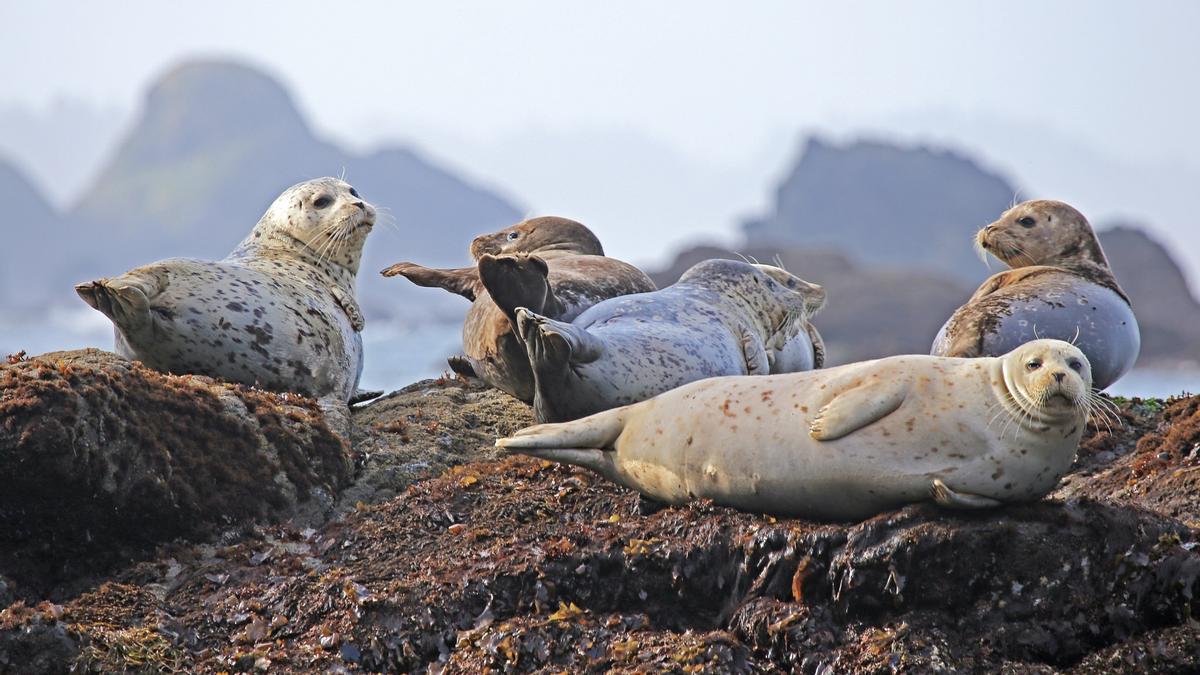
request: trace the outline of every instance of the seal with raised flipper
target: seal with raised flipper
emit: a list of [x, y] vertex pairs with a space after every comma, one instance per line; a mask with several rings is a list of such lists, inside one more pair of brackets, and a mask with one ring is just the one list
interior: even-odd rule
[[222, 261], [173, 258], [143, 266], [115, 277], [79, 284], [75, 290], [85, 302], [113, 320], [117, 353], [161, 371], [205, 375], [272, 390], [296, 393], [345, 406], [354, 396], [363, 365], [362, 330], [365, 322], [355, 296], [355, 280], [364, 243], [373, 226], [377, 212], [349, 183], [328, 176], [288, 187], [271, 205], [246, 238]]
[[657, 501], [678, 505], [701, 497], [746, 511], [831, 520], [862, 519], [888, 509], [929, 499], [951, 508], [982, 508], [1038, 499], [1048, 493], [1072, 464], [1090, 410], [1096, 405], [1086, 356], [1074, 346], [1058, 340], [1036, 340], [1000, 357], [967, 359], [915, 355], [900, 356], [789, 375], [714, 378], [691, 383], [648, 400], [571, 422], [533, 426], [496, 442], [505, 450], [585, 467]]
[[617, 296], [655, 290], [653, 282], [635, 266], [605, 255], [599, 240], [586, 225], [561, 217], [531, 218], [499, 231], [476, 237], [469, 248], [476, 266], [453, 269], [433, 269], [404, 261], [382, 271], [383, 276], [403, 276], [419, 286], [439, 287], [473, 301], [463, 325], [463, 345], [466, 356], [450, 358], [450, 367], [460, 374], [475, 376], [527, 403], [533, 400], [533, 377], [524, 349], [513, 330], [516, 308], [525, 307], [546, 316], [568, 321], [595, 303]]
[[978, 232], [975, 242], [981, 251], [989, 253], [1013, 268], [989, 277], [963, 306], [956, 310], [936, 336], [931, 351], [933, 355], [970, 357], [1003, 355], [1023, 343], [1040, 338], [1053, 338], [1072, 342], [1086, 354], [1093, 368], [1094, 385], [1100, 390], [1109, 386], [1132, 368], [1140, 351], [1140, 330], [1128, 298], [1118, 283], [1091, 225], [1079, 211], [1061, 201], [1037, 200], [1021, 203]]
[[[807, 322], [825, 303], [825, 290], [777, 267], [723, 259], [705, 260], [686, 271], [677, 283], [657, 291], [615, 298], [596, 304], [569, 323], [544, 317], [523, 307], [517, 311], [517, 326], [535, 377], [534, 417], [541, 422], [563, 421], [643, 400], [675, 387], [703, 378], [731, 375], [766, 374], [779, 367], [812, 367], [817, 363]], [[807, 360], [798, 352], [806, 343], [809, 353]]]

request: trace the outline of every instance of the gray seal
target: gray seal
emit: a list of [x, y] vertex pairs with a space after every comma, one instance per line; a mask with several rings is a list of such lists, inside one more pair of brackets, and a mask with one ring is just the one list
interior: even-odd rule
[[[658, 291], [625, 296], [598, 303], [569, 323], [550, 319], [523, 308], [518, 310], [517, 323], [535, 378], [534, 416], [540, 421], [561, 421], [640, 401], [692, 381], [726, 375], [767, 375], [775, 367], [809, 368], [816, 363], [807, 322], [825, 302], [825, 290], [779, 268], [728, 260], [706, 260], [687, 270], [677, 283]], [[799, 351], [807, 344], [809, 351], [806, 359]]]
[[967, 302], [952, 315], [935, 337], [931, 351], [932, 355], [972, 357], [1001, 355], [1028, 341], [1046, 337], [1067, 341], [1079, 347], [1089, 357], [1096, 389], [1106, 388], [1132, 368], [1140, 351], [1140, 331], [1128, 298], [1117, 282], [1094, 231], [1084, 216], [1072, 207], [1059, 201], [1035, 200], [1017, 205], [977, 233], [976, 246], [1014, 268], [988, 278]]
[[526, 403], [534, 400], [534, 380], [525, 351], [513, 328], [517, 307], [525, 307], [545, 316], [570, 321], [597, 302], [623, 295], [655, 290], [655, 285], [642, 271], [623, 261], [605, 256], [598, 238], [583, 224], [561, 217], [537, 217], [473, 239], [470, 250], [476, 266], [453, 269], [434, 269], [403, 261], [382, 271], [383, 276], [402, 276], [420, 286], [441, 288], [473, 301], [463, 325], [463, 345], [466, 356], [450, 358], [451, 368], [460, 374], [477, 377]]
[[328, 177], [296, 184], [281, 194], [237, 248], [226, 258], [217, 262], [179, 258], [169, 259], [143, 266], [116, 277], [79, 284], [75, 290], [86, 303], [114, 322], [116, 352], [164, 372], [205, 375], [233, 382], [338, 402], [343, 408], [354, 394], [363, 366], [362, 330], [365, 322], [355, 297], [355, 280], [364, 243], [375, 222], [375, 209], [344, 181]]
[[794, 374], [713, 378], [692, 383], [642, 402], [571, 422], [533, 426], [496, 442], [508, 451], [585, 467], [657, 501], [675, 505], [702, 498], [747, 511], [832, 520], [860, 519], [910, 503], [932, 500], [944, 507], [970, 509], [1038, 499], [1051, 491], [1072, 464], [1089, 415], [1097, 405], [1085, 355], [1069, 343], [1039, 339], [1002, 356], [970, 359], [907, 355]]

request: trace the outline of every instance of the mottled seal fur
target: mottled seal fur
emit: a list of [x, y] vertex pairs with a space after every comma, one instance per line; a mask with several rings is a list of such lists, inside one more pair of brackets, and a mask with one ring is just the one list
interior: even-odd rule
[[692, 383], [643, 402], [571, 422], [530, 427], [496, 443], [510, 451], [589, 468], [656, 501], [678, 504], [701, 498], [748, 511], [833, 520], [859, 519], [902, 505], [931, 499], [946, 507], [979, 508], [1039, 499], [1051, 490], [1072, 464], [1092, 404], [1090, 369], [1082, 351], [1063, 341], [1040, 340], [1025, 344], [1003, 357], [968, 359], [914, 355], [893, 357], [796, 374], [715, 378]]
[[934, 339], [931, 354], [945, 356], [994, 356], [1008, 352], [1020, 344], [1039, 338], [1053, 338], [1072, 342], [1086, 354], [1092, 366], [1095, 386], [1099, 389], [1107, 387], [1132, 368], [1140, 350], [1140, 333], [1129, 299], [1116, 281], [1094, 231], [1082, 214], [1063, 202], [1039, 200], [1018, 204], [977, 234], [976, 244], [1014, 269], [991, 276], [949, 319]]
[[476, 266], [456, 269], [433, 269], [406, 262], [391, 266], [381, 273], [385, 276], [403, 276], [420, 286], [439, 287], [473, 301], [463, 325], [463, 344], [466, 357], [451, 358], [451, 367], [457, 372], [474, 376], [526, 402], [534, 401], [533, 377], [524, 349], [513, 330], [516, 307], [526, 307], [544, 315], [568, 321], [597, 302], [617, 296], [655, 290], [654, 284], [643, 272], [625, 262], [605, 256], [599, 240], [587, 227], [573, 220], [557, 217], [538, 217], [474, 239], [470, 248]]
[[229, 381], [345, 403], [354, 395], [364, 362], [361, 335], [364, 322], [355, 297], [355, 279], [364, 243], [375, 221], [375, 210], [348, 184], [336, 178], [322, 178], [293, 185], [277, 198], [248, 235], [227, 258], [216, 262], [180, 258], [170, 259], [143, 266], [116, 277], [81, 284], [75, 287], [82, 300], [112, 319], [117, 353], [161, 371], [207, 375]]
[[[824, 290], [776, 267], [726, 260], [707, 260], [688, 269], [676, 284], [658, 291], [615, 298], [596, 304], [569, 323], [551, 319], [524, 308], [517, 311], [518, 332], [526, 348], [535, 379], [534, 410], [537, 421], [561, 421], [640, 401], [683, 384], [707, 377], [771, 373], [773, 368], [814, 367], [816, 360], [807, 321], [825, 302]], [[807, 359], [800, 352], [804, 347], [809, 351]]]

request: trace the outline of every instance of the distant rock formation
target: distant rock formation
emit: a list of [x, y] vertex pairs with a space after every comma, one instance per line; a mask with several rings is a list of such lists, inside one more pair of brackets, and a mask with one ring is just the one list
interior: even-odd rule
[[3, 241], [0, 248], [6, 252], [0, 259], [0, 307], [35, 307], [43, 302], [45, 295], [40, 282], [44, 280], [46, 268], [58, 254], [57, 244], [62, 226], [60, 219], [43, 195], [18, 167], [0, 157], [0, 201], [4, 206], [4, 222]]
[[862, 140], [842, 145], [813, 137], [808, 140], [796, 165], [778, 186], [771, 213], [743, 225], [749, 247], [777, 246], [843, 250], [865, 264], [917, 267], [931, 273], [942, 273], [970, 282], [980, 282], [987, 274], [972, 252], [971, 237], [977, 229], [989, 223], [1011, 205], [1017, 190], [1001, 176], [980, 166], [976, 161], [951, 151], [920, 147], [907, 148], [884, 142]]
[[1140, 327], [1142, 339], [1140, 365], [1149, 365], [1155, 362], [1191, 362], [1193, 366], [1200, 363], [1200, 303], [1191, 293], [1182, 270], [1165, 247], [1138, 228], [1127, 225], [1120, 225], [1099, 232], [1100, 241], [1120, 284], [1129, 296]]
[[132, 266], [174, 256], [212, 258], [224, 256], [246, 234], [276, 196], [287, 186], [316, 176], [344, 174], [368, 200], [385, 209], [383, 220], [394, 218], [394, 226], [380, 221], [367, 245], [360, 283], [373, 290], [365, 295], [367, 312], [389, 309], [391, 303], [377, 301], [394, 296], [401, 285], [378, 280], [377, 270], [398, 259], [412, 259], [435, 265], [465, 262], [467, 245], [474, 235], [516, 222], [522, 211], [501, 197], [465, 181], [405, 148], [387, 148], [364, 156], [349, 152], [316, 137], [283, 85], [258, 70], [230, 62], [188, 62], [168, 72], [150, 88], [140, 115], [114, 156], [68, 216], [81, 243], [64, 262], [64, 269], [81, 278], [118, 273]]

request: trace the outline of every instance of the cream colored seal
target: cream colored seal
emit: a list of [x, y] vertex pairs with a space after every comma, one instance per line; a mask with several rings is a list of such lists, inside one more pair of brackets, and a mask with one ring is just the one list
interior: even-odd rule
[[1003, 357], [973, 359], [901, 356], [794, 374], [703, 379], [646, 401], [572, 422], [534, 426], [496, 443], [509, 451], [586, 467], [655, 500], [677, 505], [700, 497], [744, 510], [821, 519], [861, 519], [884, 510], [929, 499], [947, 507], [978, 508], [1038, 499], [1050, 491], [1072, 463], [1093, 402], [1089, 364], [1080, 350], [1063, 341], [1039, 340], [1022, 346]]
[[276, 199], [249, 234], [228, 257], [217, 262], [178, 258], [159, 261], [111, 278], [80, 284], [75, 289], [82, 299], [114, 322], [116, 352], [161, 371], [207, 375], [229, 381], [335, 401], [344, 407], [356, 390], [363, 363], [361, 335], [364, 321], [355, 296], [355, 280], [364, 243], [375, 221], [375, 209], [348, 184], [336, 178], [321, 178], [294, 185]]

